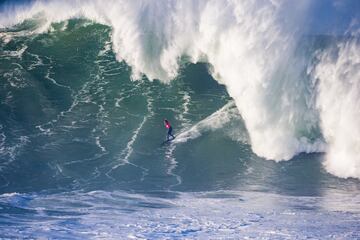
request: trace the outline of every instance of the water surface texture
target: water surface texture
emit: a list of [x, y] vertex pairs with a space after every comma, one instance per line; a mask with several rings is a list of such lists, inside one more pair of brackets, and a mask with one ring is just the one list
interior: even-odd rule
[[[59, 239], [360, 239], [360, 60], [359, 19], [360, 7], [357, 1], [316, 3], [302, 1], [296, 5], [287, 1], [256, 0], [252, 1], [53, 1], [24, 1], [0, 3], [0, 238]], [[171, 121], [176, 137], [172, 142], [162, 144], [166, 137], [163, 118]], [[340, 18], [333, 28], [325, 23], [328, 16]], [[319, 9], [325, 9], [329, 15], [316, 16]]]

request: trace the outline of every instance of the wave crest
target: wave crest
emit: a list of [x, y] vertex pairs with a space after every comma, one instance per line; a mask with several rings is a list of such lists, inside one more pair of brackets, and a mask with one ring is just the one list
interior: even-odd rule
[[[295, 54], [301, 28], [311, 1], [302, 1], [294, 7], [282, 0], [225, 1], [221, 0], [147, 1], [95, 1], [37, 1], [32, 4], [10, 9], [0, 17], [0, 26], [7, 27], [40, 14], [42, 18], [35, 32], [47, 31], [53, 22], [58, 22], [73, 18], [86, 18], [99, 23], [111, 26], [113, 48], [119, 61], [123, 60], [132, 67], [132, 79], [138, 79], [145, 75], [149, 80], [158, 79], [167, 83], [178, 76], [180, 57], [186, 56], [194, 63], [201, 61], [209, 63], [212, 74], [218, 82], [225, 85], [230, 95], [234, 100], [247, 128], [253, 151], [264, 158], [276, 160], [287, 160], [301, 152], [318, 152], [325, 151], [326, 145], [320, 136], [314, 137], [312, 133], [318, 127], [321, 118], [321, 127], [329, 146], [327, 166], [330, 171], [339, 176], [353, 176], [360, 177], [358, 162], [359, 150], [359, 127], [355, 120], [359, 118], [359, 83], [350, 81], [358, 79], [359, 49], [358, 43], [347, 44], [339, 47], [338, 58], [334, 59], [327, 53], [320, 57], [320, 62], [315, 71], [315, 77], [320, 79], [319, 89], [312, 85], [309, 78], [303, 73], [307, 63], [305, 57]], [[330, 109], [329, 104], [339, 96], [344, 96], [342, 100]], [[351, 163], [339, 166], [338, 154]], [[313, 95], [318, 93], [316, 105]], [[335, 117], [339, 111], [345, 114]], [[352, 137], [346, 138], [349, 131]], [[346, 170], [350, 165], [352, 170]], [[340, 171], [333, 169], [344, 168]]]

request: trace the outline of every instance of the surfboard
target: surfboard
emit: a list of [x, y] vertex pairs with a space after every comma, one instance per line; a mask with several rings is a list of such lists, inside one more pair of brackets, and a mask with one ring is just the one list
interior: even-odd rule
[[166, 140], [161, 143], [161, 147], [162, 146], [166, 144], [169, 143], [175, 139], [175, 136], [174, 138], [167, 140]]

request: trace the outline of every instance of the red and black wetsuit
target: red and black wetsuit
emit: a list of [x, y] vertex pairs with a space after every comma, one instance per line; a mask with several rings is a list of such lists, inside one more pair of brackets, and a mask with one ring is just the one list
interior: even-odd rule
[[173, 139], [175, 138], [173, 134], [172, 133], [172, 127], [169, 122], [168, 120], [163, 121], [165, 122], [165, 126], [168, 130], [167, 135], [167, 140], [171, 140], [169, 138], [170, 135]]

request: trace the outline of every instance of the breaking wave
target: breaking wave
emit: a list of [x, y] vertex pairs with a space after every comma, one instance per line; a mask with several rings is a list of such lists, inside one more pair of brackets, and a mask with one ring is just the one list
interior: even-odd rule
[[[254, 153], [264, 158], [278, 161], [287, 160], [302, 152], [326, 152], [325, 166], [328, 171], [340, 177], [360, 177], [360, 125], [358, 120], [360, 116], [360, 48], [357, 36], [346, 38], [329, 37], [327, 44], [318, 39], [304, 41], [303, 24], [311, 7], [311, 1], [301, 1], [295, 7], [286, 1], [278, 0], [230, 1], [217, 0], [151, 1], [37, 1], [27, 4], [4, 7], [0, 19], [0, 25], [3, 29], [0, 37], [5, 44], [18, 35], [26, 36], [55, 31], [53, 23], [63, 23], [61, 30], [66, 32], [68, 19], [83, 18], [111, 27], [111, 37], [112, 47], [118, 61], [125, 61], [131, 68], [131, 76], [133, 80], [140, 80], [145, 76], [150, 80], [159, 80], [167, 84], [179, 75], [183, 59], [191, 63], [206, 62], [214, 79], [225, 86], [228, 93], [234, 101], [247, 130], [247, 139]], [[11, 32], [13, 27], [21, 24], [28, 23], [26, 28]], [[184, 133], [178, 142], [195, 136]], [[207, 128], [204, 121], [192, 128]], [[222, 114], [222, 123], [228, 121], [227, 116]], [[20, 56], [26, 48], [13, 53]]]

